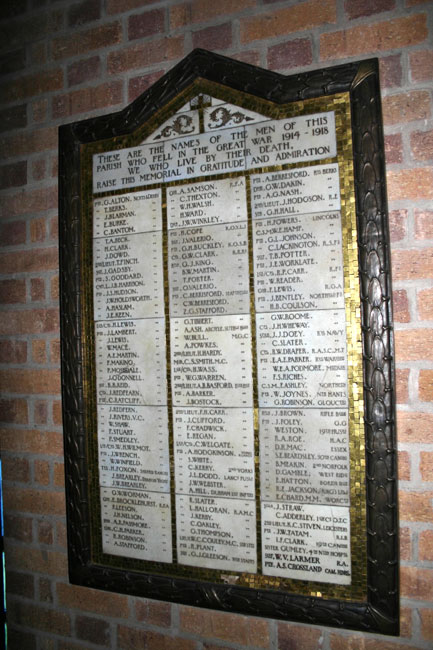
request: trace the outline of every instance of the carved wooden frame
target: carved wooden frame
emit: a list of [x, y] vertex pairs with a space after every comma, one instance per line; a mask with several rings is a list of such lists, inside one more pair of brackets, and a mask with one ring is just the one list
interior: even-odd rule
[[[233, 612], [387, 634], [399, 634], [398, 534], [392, 313], [391, 309], [390, 258], [386, 198], [383, 138], [377, 60], [362, 61], [287, 77], [201, 50], [195, 50], [130, 105], [120, 112], [60, 127], [59, 190], [60, 230], [62, 385], [70, 582], [101, 589]], [[277, 591], [259, 590], [122, 570], [93, 564], [90, 549], [88, 472], [86, 452], [86, 420], [84, 412], [81, 321], [82, 307], [80, 282], [82, 261], [80, 245], [82, 194], [80, 164], [81, 144], [131, 133], [156, 111], [199, 77], [279, 104], [344, 92], [350, 92], [352, 115], [356, 205], [358, 236], [364, 376], [367, 520], [367, 600], [363, 602], [327, 599]]]

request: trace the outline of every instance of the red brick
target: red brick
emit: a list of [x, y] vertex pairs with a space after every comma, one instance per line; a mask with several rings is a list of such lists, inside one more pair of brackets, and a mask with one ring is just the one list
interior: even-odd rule
[[68, 13], [68, 25], [71, 27], [77, 27], [100, 18], [101, 13], [100, 6], [100, 0], [84, 0], [84, 1], [69, 8]]
[[12, 163], [8, 165], [4, 165], [0, 167], [0, 189], [4, 189], [21, 186], [27, 184], [27, 161], [19, 161], [21, 162]]
[[45, 549], [34, 548], [27, 545], [17, 545], [7, 544], [7, 552], [6, 563], [8, 567], [17, 568], [22, 571], [27, 571], [40, 573], [45, 575], [66, 576], [68, 567], [66, 553], [62, 553]]
[[402, 369], [398, 368], [396, 371], [396, 397], [397, 403], [404, 403], [408, 401], [408, 391], [409, 369]]
[[433, 569], [419, 569], [415, 567], [400, 567], [400, 573], [401, 595], [406, 598], [425, 600], [432, 600], [433, 596]]
[[61, 426], [62, 424], [62, 406], [60, 401], [57, 401], [53, 403], [53, 424]]
[[118, 0], [107, 0], [107, 8], [106, 10], [108, 14], [116, 14], [124, 12], [137, 8], [141, 8], [147, 4], [153, 4], [155, 0], [122, 0], [121, 4]]
[[42, 180], [45, 178], [46, 170], [46, 163], [45, 159], [39, 159], [32, 162], [32, 178], [37, 181]]
[[433, 210], [421, 210], [415, 209], [415, 239], [433, 239]]
[[267, 57], [268, 67], [272, 70], [276, 70], [284, 68], [291, 68], [299, 66], [304, 66], [312, 63], [312, 50], [310, 38], [302, 38], [275, 45], [269, 48]]
[[34, 579], [32, 575], [19, 572], [11, 571], [7, 573], [6, 578], [6, 582], [7, 592], [10, 593], [28, 598], [33, 598], [34, 594]]
[[370, 639], [360, 635], [355, 634], [349, 635], [338, 635], [332, 632], [330, 640], [330, 646], [331, 650], [416, 650], [415, 646], [411, 645], [396, 643], [384, 640]]
[[32, 243], [41, 242], [45, 241], [46, 235], [46, 221], [44, 217], [40, 218], [32, 219], [30, 223], [30, 238]]
[[427, 289], [418, 291], [417, 296], [418, 312], [420, 320], [433, 320], [433, 289]]
[[0, 326], [0, 335], [27, 334], [40, 334], [52, 332], [57, 332], [59, 329], [59, 314], [57, 309], [25, 309], [27, 310], [14, 311], [8, 312], [8, 318], [1, 321]]
[[0, 341], [0, 363], [12, 363], [14, 364], [25, 363], [27, 359], [27, 341], [6, 340], [4, 341]]
[[401, 528], [399, 537], [400, 541], [400, 559], [406, 561], [410, 561], [412, 558], [412, 547], [411, 530], [408, 528]]
[[406, 0], [406, 6], [410, 7], [424, 4], [431, 2], [431, 0]]
[[52, 514], [59, 515], [65, 513], [65, 497], [63, 492], [50, 492], [45, 490], [27, 489], [21, 489], [9, 487], [5, 487], [4, 494], [4, 500], [5, 510], [39, 514], [45, 515]]
[[408, 442], [432, 444], [433, 442], [433, 414], [418, 412], [397, 411], [397, 428], [399, 441], [404, 442]]
[[400, 607], [400, 636], [408, 638], [412, 636], [412, 609], [409, 607]]
[[69, 615], [55, 610], [28, 603], [20, 602], [12, 602], [8, 608], [9, 614], [12, 620], [16, 623], [34, 629], [57, 634], [67, 635], [70, 631], [70, 620]]
[[62, 463], [55, 463], [54, 465], [53, 478], [53, 482], [56, 487], [64, 487], [65, 483], [64, 464]]
[[27, 400], [23, 399], [0, 399], [0, 421], [4, 423], [26, 424], [28, 420]]
[[315, 26], [332, 23], [336, 23], [337, 19], [336, 6], [335, 0], [307, 0], [307, 1], [284, 8], [242, 19], [240, 22], [240, 36], [242, 44], [253, 40], [276, 37], [282, 35], [286, 35], [295, 32], [307, 30]]
[[4, 280], [0, 281], [0, 303], [5, 304], [26, 303], [26, 284], [24, 279], [17, 280], [15, 279], [11, 279], [9, 280]]
[[218, 3], [213, 0], [196, 0], [193, 2], [171, 7], [170, 14], [170, 29], [175, 29], [179, 27], [183, 27], [192, 23], [208, 22], [213, 18], [242, 12], [247, 9], [256, 5], [256, 0], [220, 0]]
[[34, 394], [59, 394], [60, 390], [60, 374], [58, 370], [41, 369], [9, 369], [1, 371], [0, 376], [0, 390], [5, 393]]
[[14, 222], [2, 223], [0, 225], [0, 246], [14, 246], [25, 243], [26, 239], [26, 223], [23, 221], [12, 221]]
[[419, 250], [415, 249], [407, 250], [402, 250], [394, 249], [392, 255], [393, 281], [412, 280], [417, 280], [432, 277], [433, 273], [433, 249], [425, 249]]
[[21, 129], [27, 126], [27, 106], [28, 105], [24, 104], [19, 106], [15, 106], [11, 108], [0, 110], [0, 133], [6, 132], [15, 129]]
[[56, 541], [57, 545], [61, 547], [66, 549], [67, 545], [67, 532], [66, 525], [62, 522], [57, 522], [56, 525]]
[[433, 50], [423, 50], [409, 53], [411, 80], [414, 82], [426, 81], [432, 79], [433, 73]]
[[25, 98], [40, 95], [49, 92], [61, 89], [63, 86], [63, 72], [61, 67], [51, 71], [34, 74], [26, 76], [3, 83], [0, 87], [0, 91], [3, 103], [10, 103], [19, 101]]
[[419, 533], [419, 560], [424, 561], [433, 561], [433, 530], [424, 530]]
[[[39, 578], [39, 601], [43, 603], [53, 603], [52, 585], [51, 581], [45, 578]], [[54, 648], [54, 641], [49, 650], [51, 650], [51, 647]], [[47, 650], [48, 650], [49, 646], [46, 646]]]
[[33, 633], [26, 632], [13, 628], [8, 620], [8, 646], [11, 650], [15, 649], [20, 650], [36, 650], [36, 646], [37, 642], [36, 638]]
[[428, 34], [425, 14], [417, 14], [406, 17], [354, 27], [343, 31], [325, 33], [320, 36], [320, 56], [321, 60], [335, 59], [367, 53], [403, 48], [421, 43], [427, 38]]
[[40, 301], [45, 299], [45, 280], [41, 278], [33, 278], [30, 280], [31, 298], [32, 301]]
[[38, 400], [34, 402], [34, 413], [33, 415], [35, 424], [46, 424], [48, 420], [48, 408], [47, 401], [43, 400]]
[[408, 452], [404, 451], [398, 451], [398, 474], [399, 480], [409, 481], [411, 477], [410, 456]]
[[[30, 518], [17, 516], [6, 514], [4, 523], [5, 527], [5, 536], [26, 543], [31, 543], [33, 538], [32, 529], [32, 519]], [[14, 566], [9, 554], [6, 562], [6, 566]], [[22, 570], [24, 567], [20, 567], [19, 564], [14, 565]], [[28, 570], [34, 570], [29, 567], [25, 567]]]
[[395, 0], [345, 0], [344, 4], [347, 15], [351, 20], [372, 15], [393, 9], [395, 6]]
[[395, 171], [388, 171], [387, 178], [388, 196], [390, 200], [401, 200], [412, 199], [416, 200], [425, 199], [433, 199], [433, 167], [421, 167], [423, 168], [406, 169]]
[[27, 192], [23, 190], [16, 194], [3, 197], [2, 204], [0, 207], [0, 217], [8, 217], [20, 215], [27, 213], [51, 209], [57, 207], [57, 187], [50, 187]]
[[412, 330], [399, 330], [395, 332], [395, 342], [396, 356], [400, 361], [405, 360], [411, 361], [420, 360], [433, 360], [433, 329], [414, 329]]
[[419, 383], [418, 387], [419, 393], [419, 399], [422, 401], [433, 401], [433, 370], [420, 370], [419, 375]]
[[116, 52], [109, 52], [107, 66], [109, 74], [116, 74], [133, 69], [146, 67], [153, 64], [165, 61], [171, 61], [183, 55], [183, 46], [184, 40], [182, 35], [177, 37], [165, 38], [143, 44], [138, 44], [128, 48], [123, 48]]
[[57, 149], [58, 143], [58, 127], [48, 127], [50, 128], [40, 129], [31, 133], [25, 132], [10, 136], [3, 136], [0, 140], [0, 158], [7, 158], [11, 156], [20, 156], [47, 150], [52, 149]]
[[421, 630], [423, 638], [429, 641], [433, 641], [433, 609], [420, 609], [419, 613], [421, 620]]
[[[58, 217], [53, 217], [49, 222], [49, 238], [56, 241], [58, 238]], [[55, 279], [57, 278], [52, 278]]]
[[404, 290], [395, 290], [393, 293], [393, 308], [394, 320], [398, 322], [410, 322], [409, 304], [408, 303], [407, 292]]
[[152, 85], [164, 74], [164, 70], [160, 70], [155, 72], [130, 79], [128, 86], [128, 101], [131, 102], [135, 100], [135, 99]]
[[248, 50], [241, 52], [232, 55], [234, 59], [253, 65], [260, 66], [260, 53], [255, 50]]
[[416, 120], [429, 119], [431, 110], [430, 96], [428, 92], [420, 90], [391, 95], [383, 98], [382, 103], [384, 124], [388, 125], [399, 123], [405, 123]]
[[30, 468], [29, 461], [24, 458], [6, 456], [2, 458], [3, 477], [5, 481], [13, 481], [25, 483], [28, 483], [30, 479]]
[[50, 481], [50, 467], [48, 461], [44, 460], [34, 460], [34, 478], [35, 482], [44, 485], [48, 485]]
[[412, 492], [400, 491], [399, 495], [400, 503], [400, 518], [402, 521], [431, 522], [433, 514], [432, 500], [433, 498], [433, 492]]
[[385, 135], [385, 155], [387, 164], [401, 163], [403, 159], [403, 151], [402, 138], [401, 134], [394, 134], [390, 135]]
[[3, 253], [0, 257], [0, 273], [6, 274], [9, 273], [24, 273], [39, 272], [47, 270], [54, 270], [58, 269], [58, 253], [57, 248], [44, 248], [42, 249], [32, 249], [25, 255], [21, 252], [17, 252]]
[[401, 86], [402, 82], [402, 74], [401, 55], [397, 54], [386, 57], [381, 57], [379, 60], [379, 67], [381, 84], [381, 88]]
[[136, 629], [120, 625], [117, 626], [117, 643], [116, 648], [119, 650], [137, 650], [137, 648], [146, 648], [146, 650], [171, 650], [175, 648], [177, 650], [197, 650], [197, 641], [171, 636], [167, 636], [148, 630]]
[[214, 50], [222, 50], [232, 46], [232, 27], [231, 23], [225, 23], [220, 25], [208, 27], [192, 33], [193, 48], [208, 48]]
[[97, 78], [101, 72], [101, 62], [99, 56], [93, 56], [93, 57], [75, 62], [69, 65], [67, 69], [67, 74], [68, 86], [74, 86]]
[[26, 53], [24, 48], [16, 50], [7, 53], [0, 56], [0, 75], [6, 75], [10, 73], [25, 69], [26, 65]]
[[56, 364], [60, 363], [60, 340], [56, 339], [58, 340], [52, 340], [50, 343], [50, 361], [52, 364]]
[[322, 632], [318, 629], [283, 623], [278, 623], [278, 646], [279, 650], [318, 650], [320, 646], [319, 642]]
[[31, 45], [30, 55], [30, 59], [33, 65], [44, 65], [47, 61], [47, 44], [44, 42], [39, 42]]
[[433, 452], [421, 451], [420, 454], [420, 471], [422, 480], [430, 482], [433, 481]]
[[127, 596], [112, 593], [104, 592], [104, 597], [100, 598], [100, 592], [93, 589], [67, 584], [57, 583], [57, 595], [59, 604], [65, 608], [76, 609], [102, 615], [107, 617], [112, 616], [115, 611], [116, 618], [127, 618], [129, 615], [129, 609]]
[[148, 600], [137, 600], [135, 607], [135, 612], [137, 620], [141, 622], [144, 622], [161, 627], [169, 627], [171, 624], [171, 603]]
[[122, 101], [123, 91], [123, 86], [122, 81], [114, 81], [99, 86], [80, 89], [53, 98], [52, 106], [53, 118], [62, 118], [81, 113], [95, 110], [118, 104]]
[[73, 31], [70, 36], [54, 39], [52, 43], [52, 55], [54, 60], [64, 59], [83, 54], [88, 51], [97, 50], [114, 45], [121, 42], [122, 36], [122, 31], [120, 23], [118, 21], [100, 26], [81, 32]]
[[32, 108], [33, 120], [36, 122], [40, 122], [44, 121], [47, 117], [48, 113], [48, 99], [44, 98], [45, 99], [40, 99], [32, 102]]
[[133, 40], [150, 36], [155, 34], [159, 34], [165, 31], [164, 22], [165, 24], [165, 11], [162, 9], [154, 9], [142, 13], [129, 16], [128, 21], [128, 39]]
[[105, 621], [86, 616], [78, 615], [76, 618], [75, 627], [77, 638], [100, 645], [108, 646], [110, 637], [109, 623]]
[[410, 140], [412, 157], [416, 160], [421, 161], [429, 160], [433, 158], [433, 129], [428, 131], [418, 131], [411, 133]]
[[53, 541], [53, 527], [50, 521], [38, 521], [38, 542], [41, 544], [52, 545]]
[[227, 613], [220, 613], [203, 611], [190, 607], [182, 607], [180, 611], [180, 622], [181, 630], [186, 632], [212, 638], [229, 641], [250, 646], [268, 647], [269, 643], [268, 622], [261, 619], [255, 619]]

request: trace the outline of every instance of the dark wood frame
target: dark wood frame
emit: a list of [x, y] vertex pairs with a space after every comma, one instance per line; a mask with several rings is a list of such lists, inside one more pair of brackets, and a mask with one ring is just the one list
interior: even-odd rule
[[[112, 591], [239, 613], [395, 635], [399, 632], [398, 533], [392, 313], [391, 309], [390, 258], [386, 198], [383, 137], [377, 59], [362, 61], [287, 77], [201, 50], [195, 50], [123, 111], [60, 127], [59, 186], [61, 301], [62, 385], [70, 581], [74, 583]], [[91, 559], [89, 514], [88, 463], [86, 452], [86, 422], [83, 397], [81, 267], [81, 219], [82, 199], [80, 149], [82, 144], [131, 133], [199, 77], [279, 104], [343, 92], [350, 92], [352, 114], [356, 209], [357, 217], [363, 346], [365, 415], [367, 532], [367, 598], [364, 603], [311, 597], [278, 591], [258, 590], [141, 573], [96, 565]]]

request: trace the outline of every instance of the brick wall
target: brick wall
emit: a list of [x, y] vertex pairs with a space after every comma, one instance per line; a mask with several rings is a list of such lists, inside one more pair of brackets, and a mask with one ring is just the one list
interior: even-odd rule
[[[108, 648], [202, 650], [258, 648], [288, 650], [374, 650], [428, 649], [433, 637], [433, 280], [433, 150], [431, 83], [433, 71], [433, 3], [420, 0], [158, 0], [3, 0], [0, 7], [0, 138], [0, 249], [0, 369], [2, 454], [4, 465], [5, 517], [10, 648], [21, 650], [70, 650]], [[380, 56], [387, 160], [394, 289], [400, 465], [402, 638], [398, 639], [229, 615], [73, 587], [68, 584], [64, 510], [62, 436], [60, 400], [57, 230], [57, 128], [60, 124], [118, 110], [126, 105], [197, 45], [280, 72], [290, 73], [376, 55]]]

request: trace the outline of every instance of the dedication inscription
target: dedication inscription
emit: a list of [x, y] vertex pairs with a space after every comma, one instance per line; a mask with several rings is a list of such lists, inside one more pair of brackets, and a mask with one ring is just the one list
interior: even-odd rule
[[335, 112], [304, 110], [305, 114], [277, 119], [201, 94], [153, 131], [139, 146], [93, 154], [93, 264], [98, 446], [103, 552], [113, 555], [229, 572], [347, 585], [351, 584], [350, 484], [348, 354], [341, 200], [341, 182]]

